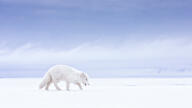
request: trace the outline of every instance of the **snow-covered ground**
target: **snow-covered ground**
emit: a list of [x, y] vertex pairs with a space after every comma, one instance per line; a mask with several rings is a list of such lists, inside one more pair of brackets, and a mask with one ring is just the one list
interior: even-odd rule
[[26, 79], [22, 78], [23, 79], [0, 79], [0, 107], [3, 108], [192, 108], [192, 78], [131, 78], [122, 78], [116, 79], [112, 78], [108, 79], [90, 79], [91, 86], [83, 88], [85, 89], [81, 91], [77, 86], [71, 84], [71, 91], [65, 91], [65, 83], [60, 83], [59, 86], [64, 89], [61, 91], [56, 91], [52, 84], [49, 91], [41, 90], [38, 89], [38, 85], [42, 79], [34, 78], [30, 78]]

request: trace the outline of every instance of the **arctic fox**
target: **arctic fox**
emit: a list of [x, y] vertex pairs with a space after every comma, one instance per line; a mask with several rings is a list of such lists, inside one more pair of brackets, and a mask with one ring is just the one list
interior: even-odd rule
[[72, 67], [65, 65], [56, 65], [52, 67], [51, 67], [45, 75], [42, 82], [40, 83], [39, 87], [41, 90], [44, 86], [46, 90], [48, 90], [51, 83], [53, 83], [55, 87], [57, 90], [61, 90], [57, 84], [60, 81], [65, 81], [66, 83], [66, 88], [69, 92], [69, 87], [70, 83], [73, 83], [79, 86], [79, 87], [82, 91], [82, 88], [81, 83], [85, 85], [89, 85], [88, 78], [87, 74], [84, 73]]

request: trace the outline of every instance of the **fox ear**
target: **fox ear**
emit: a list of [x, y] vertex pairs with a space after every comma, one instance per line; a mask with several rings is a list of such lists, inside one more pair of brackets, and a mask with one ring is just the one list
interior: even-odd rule
[[84, 73], [81, 73], [80, 77], [82, 78], [86, 75]]
[[80, 77], [83, 78], [85, 77], [85, 74], [83, 73], [81, 73]]

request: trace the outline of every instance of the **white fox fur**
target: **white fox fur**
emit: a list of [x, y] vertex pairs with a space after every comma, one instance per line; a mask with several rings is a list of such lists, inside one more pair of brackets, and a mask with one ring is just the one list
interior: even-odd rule
[[84, 73], [76, 69], [66, 65], [56, 65], [52, 67], [51, 67], [45, 75], [42, 82], [40, 83], [39, 88], [41, 89], [45, 87], [46, 90], [48, 90], [51, 83], [53, 83], [55, 87], [57, 90], [61, 90], [57, 84], [60, 81], [65, 81], [66, 83], [66, 89], [69, 90], [69, 87], [70, 83], [73, 83], [79, 86], [80, 89], [82, 89], [81, 83], [85, 85], [89, 85], [88, 78], [88, 76]]

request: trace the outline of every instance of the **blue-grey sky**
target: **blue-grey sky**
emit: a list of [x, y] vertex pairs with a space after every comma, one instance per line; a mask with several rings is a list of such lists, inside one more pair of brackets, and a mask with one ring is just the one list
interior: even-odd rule
[[[38, 67], [43, 64], [48, 67], [53, 64], [70, 64], [81, 68], [80, 64], [84, 63], [93, 65], [87, 67], [94, 67], [96, 68], [104, 66], [108, 67], [108, 68], [117, 66], [118, 67], [143, 67], [151, 65], [157, 66], [161, 65], [165, 66], [180, 65], [191, 65], [192, 55], [192, 16], [191, 12], [192, 8], [192, 0], [0, 0], [0, 69], [21, 68], [24, 66], [33, 68]], [[82, 67], [86, 70], [86, 66], [84, 64]]]

